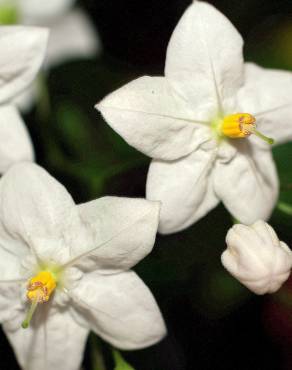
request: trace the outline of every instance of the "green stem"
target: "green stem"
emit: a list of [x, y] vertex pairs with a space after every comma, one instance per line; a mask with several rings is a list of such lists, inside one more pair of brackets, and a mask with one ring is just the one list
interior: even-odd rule
[[235, 218], [232, 216], [231, 215], [232, 223], [234, 224], [238, 224], [241, 222], [239, 221]]
[[284, 202], [278, 202], [277, 207], [277, 209], [290, 216], [292, 216], [292, 205], [288, 204]]
[[50, 116], [51, 112], [51, 107], [50, 94], [48, 88], [46, 77], [46, 76], [42, 71], [38, 76], [37, 82], [38, 94], [37, 108], [37, 112], [41, 121], [43, 122], [47, 122]]
[[114, 349], [112, 349], [112, 354], [114, 359], [115, 365], [114, 370], [136, 370], [124, 360], [121, 354], [118, 350]]

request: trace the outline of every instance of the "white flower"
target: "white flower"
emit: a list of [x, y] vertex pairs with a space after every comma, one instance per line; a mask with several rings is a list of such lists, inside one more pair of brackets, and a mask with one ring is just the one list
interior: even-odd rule
[[[279, 143], [292, 139], [292, 73], [265, 69], [250, 63], [244, 64], [242, 56], [242, 38], [228, 20], [212, 6], [204, 2], [194, 1], [184, 14], [174, 31], [168, 46], [165, 70], [165, 77], [142, 77], [135, 80], [109, 95], [96, 106], [101, 112], [106, 120], [127, 142], [153, 159], [149, 170], [146, 190], [148, 199], [162, 201], [161, 219], [159, 229], [160, 233], [169, 233], [181, 230], [195, 222], [216, 206], [220, 199], [232, 215], [241, 222], [249, 224], [259, 219], [268, 219], [277, 199], [278, 191], [278, 180], [269, 145], [251, 133], [259, 134], [255, 129], [255, 118], [261, 131]], [[268, 138], [263, 139], [272, 142]]]
[[17, 110], [14, 106], [9, 104], [9, 101], [26, 88], [35, 77], [42, 63], [45, 53], [48, 36], [48, 30], [34, 27], [8, 26], [0, 26], [0, 47], [1, 51], [0, 62], [0, 137], [1, 141], [0, 150], [0, 172], [2, 173], [13, 163], [20, 161], [33, 159], [33, 150], [31, 142], [24, 124]]
[[81, 9], [73, 7], [77, 0], [52, 0], [45, 2], [41, 2], [38, 0], [0, 0], [0, 16], [2, 8], [4, 12], [8, 6], [16, 10], [16, 19], [10, 20], [21, 24], [37, 26], [44, 26], [50, 28], [50, 37], [46, 59], [46, 67], [52, 67], [74, 57], [93, 57], [101, 48], [98, 35], [89, 19]]
[[273, 293], [279, 289], [284, 282], [288, 279], [292, 265], [292, 253], [289, 248], [284, 242], [280, 241], [272, 227], [263, 221], [256, 221], [253, 225], [249, 226], [238, 224], [234, 225], [228, 232], [226, 238], [227, 248], [223, 253], [221, 259], [224, 266], [232, 275], [253, 292], [257, 294]]
[[[74, 58], [89, 58], [98, 54], [101, 50], [101, 43], [98, 35], [93, 25], [85, 13], [80, 8], [73, 8], [75, 0], [51, 0], [47, 1], [33, 0], [0, 0], [0, 24], [1, 22], [1, 11], [7, 18], [7, 9], [11, 9], [16, 15], [5, 21], [27, 25], [42, 26], [50, 28], [50, 37], [44, 65], [47, 69], [51, 68]], [[31, 108], [39, 94], [39, 86], [36, 82], [15, 99], [16, 104], [24, 113]]]
[[[106, 197], [76, 206], [66, 189], [41, 168], [32, 163], [21, 163], [14, 166], [6, 173], [0, 181], [0, 320], [22, 368], [32, 370], [79, 369], [85, 343], [89, 330], [93, 330], [98, 335], [115, 346], [124, 349], [135, 349], [151, 345], [160, 340], [165, 334], [165, 326], [159, 310], [150, 291], [134, 272], [129, 269], [151, 251], [155, 240], [159, 216], [160, 203], [139, 199]], [[27, 327], [34, 310], [30, 326], [25, 330], [20, 326], [25, 317], [27, 309], [29, 310], [22, 327]], [[30, 310], [28, 300], [33, 301]]]

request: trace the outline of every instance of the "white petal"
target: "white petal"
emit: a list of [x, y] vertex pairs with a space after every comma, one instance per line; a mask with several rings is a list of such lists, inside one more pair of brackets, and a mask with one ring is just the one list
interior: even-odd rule
[[120, 274], [108, 275], [99, 275], [96, 273], [86, 274], [77, 287], [69, 293], [76, 303], [76, 309], [80, 311], [88, 322], [93, 331], [108, 342], [117, 347], [123, 349], [137, 349], [146, 347], [156, 343], [166, 334], [165, 326], [159, 309], [152, 295], [146, 286], [134, 272], [128, 271]]
[[13, 164], [22, 161], [33, 161], [34, 157], [33, 149], [31, 141], [27, 130], [24, 123], [17, 110], [14, 106], [10, 105], [5, 106], [1, 105], [0, 110], [0, 173], [4, 172]]
[[101, 48], [101, 42], [94, 28], [89, 19], [83, 11], [79, 9], [76, 9], [63, 16], [61, 20], [52, 26], [49, 40], [47, 56], [45, 62], [46, 66], [51, 67], [62, 63], [74, 58], [89, 58], [95, 56]]
[[43, 1], [40, 6], [40, 0], [19, 0], [19, 4], [21, 15], [25, 24], [41, 24], [45, 22], [51, 21], [61, 16], [69, 10], [71, 6], [75, 3], [76, 0], [57, 0]]
[[151, 77], [145, 76], [131, 82], [109, 95], [96, 106], [101, 112], [108, 124], [116, 131], [131, 145], [140, 151], [151, 157], [156, 158], [170, 160], [176, 159], [188, 154], [210, 137], [210, 129], [201, 124], [196, 123], [196, 118], [193, 112], [186, 107], [184, 102], [174, 93], [166, 79], [161, 77]]
[[28, 88], [23, 91], [12, 100], [13, 102], [19, 109], [24, 114], [29, 112], [30, 111], [37, 100], [39, 92], [39, 86], [38, 88], [37, 78]]
[[[254, 281], [264, 275], [270, 270], [272, 270], [274, 262], [271, 258], [271, 251], [275, 248], [269, 234], [266, 237], [260, 229], [259, 234], [252, 224], [250, 227], [245, 225], [236, 224], [227, 232], [226, 241], [231, 253], [237, 256], [237, 258], [240, 262], [238, 273], [240, 273], [242, 279], [249, 279]], [[279, 246], [279, 240], [277, 240], [275, 246]], [[268, 233], [266, 229], [264, 233]]]
[[[76, 244], [76, 248], [71, 248], [71, 256], [77, 256], [77, 266], [86, 271], [98, 268], [104, 269], [106, 273], [113, 271], [126, 270], [133, 266], [147, 255], [152, 250], [155, 240], [159, 219], [160, 203], [156, 202], [151, 202], [144, 199], [136, 199], [116, 197], [105, 197], [78, 206], [81, 218], [87, 226], [87, 233], [93, 237], [89, 245]], [[79, 254], [84, 257], [78, 258]]]
[[272, 227], [268, 224], [261, 220], [259, 220], [252, 225], [251, 224], [251, 228], [255, 230], [260, 238], [262, 239], [262, 242], [268, 245], [279, 245], [279, 240], [276, 233]]
[[220, 109], [224, 108], [228, 111], [232, 107], [234, 94], [241, 85], [243, 80], [243, 65], [242, 48], [243, 42], [241, 37], [228, 19], [211, 5], [207, 3], [199, 1], [194, 1], [192, 5], [187, 9], [174, 31], [168, 46], [165, 70], [165, 75], [181, 95], [199, 112], [203, 115], [207, 113], [215, 115]]
[[[21, 245], [8, 238], [9, 239], [4, 239], [1, 234], [0, 245], [0, 287], [1, 285], [1, 281], [9, 281], [23, 279], [24, 277], [22, 271], [21, 265], [21, 261], [28, 253], [28, 249], [25, 245]], [[2, 224], [0, 229], [2, 232]]]
[[259, 219], [265, 220], [269, 218], [276, 203], [278, 192], [278, 178], [272, 156], [270, 150], [263, 150], [251, 145], [247, 142], [238, 143], [239, 150], [236, 156], [228, 163], [224, 163], [217, 161], [215, 169], [214, 184], [215, 193], [221, 198], [225, 206], [236, 219], [245, 224], [250, 224]]
[[0, 181], [0, 248], [0, 281], [6, 281], [17, 280], [25, 278], [22, 267], [22, 261], [30, 254], [30, 250], [28, 245], [25, 241], [21, 239], [17, 233], [11, 232], [5, 223], [6, 205], [2, 202], [2, 198], [3, 194], [1, 188], [3, 181], [3, 177]]
[[77, 214], [77, 210], [71, 197], [64, 187], [39, 166], [28, 162], [14, 165], [3, 177], [0, 183], [0, 198], [1, 204], [0, 213], [0, 217], [5, 229], [13, 236], [34, 248], [37, 253], [44, 254], [49, 253], [54, 254], [56, 248], [62, 246], [69, 248], [80, 231], [76, 224], [79, 219]]
[[4, 282], [2, 279], [0, 282], [0, 322], [2, 323], [6, 321], [13, 320], [15, 319], [22, 307], [21, 296], [21, 288], [26, 282]]
[[[237, 97], [239, 106], [242, 111], [251, 113], [256, 116], [258, 129], [267, 136], [271, 137], [275, 140], [275, 144], [280, 144], [287, 141], [292, 140], [292, 72], [270, 69], [265, 69], [251, 63], [247, 63], [245, 67], [245, 84], [239, 92]], [[258, 144], [262, 144], [260, 140], [257, 140]]]
[[1, 26], [0, 31], [0, 48], [2, 51], [0, 62], [0, 104], [14, 97], [28, 86], [35, 77], [42, 63], [45, 53], [48, 36], [48, 30], [34, 27], [10, 26]]
[[209, 211], [217, 205], [218, 200], [212, 188], [212, 182], [211, 177], [213, 165], [215, 158], [215, 152], [200, 149], [190, 155], [182, 159], [172, 162], [153, 160], [149, 169], [146, 188], [147, 198], [151, 200], [160, 200], [162, 204], [160, 219], [159, 231], [164, 234], [175, 232], [184, 229], [202, 217]]
[[68, 311], [64, 310], [61, 312], [47, 312], [50, 305], [41, 305], [37, 308], [29, 328], [24, 329], [20, 326], [15, 330], [11, 330], [10, 321], [3, 325], [4, 331], [10, 342], [13, 348], [20, 366], [24, 369], [35, 370], [45, 369], [46, 370], [54, 370], [58, 369], [67, 370], [79, 370], [83, 355], [86, 340], [89, 330], [76, 323]]

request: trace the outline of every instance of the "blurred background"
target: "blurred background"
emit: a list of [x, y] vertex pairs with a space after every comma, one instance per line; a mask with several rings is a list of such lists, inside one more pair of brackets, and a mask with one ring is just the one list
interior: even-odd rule
[[[162, 75], [167, 44], [173, 30], [190, 1], [184, 0], [82, 0], [75, 3], [75, 10], [80, 7], [92, 25], [89, 32], [92, 37], [87, 51], [81, 39], [79, 52], [71, 53], [46, 65], [33, 94], [34, 98], [23, 109], [25, 120], [35, 146], [36, 160], [67, 187], [77, 203], [88, 201], [104, 195], [144, 196], [147, 171], [150, 159], [128, 146], [105, 122], [94, 108], [94, 104], [116, 88], [141, 75]], [[221, 265], [220, 256], [225, 247], [225, 235], [233, 220], [221, 204], [192, 227], [182, 232], [168, 236], [158, 236], [154, 251], [134, 269], [150, 288], [155, 296], [163, 313], [169, 329], [169, 336], [159, 344], [148, 349], [130, 352], [122, 352], [123, 357], [137, 370], [283, 370], [292, 369], [292, 279], [274, 296], [259, 297], [250, 293], [226, 272]], [[208, 2], [213, 4], [231, 20], [245, 40], [245, 58], [266, 67], [292, 70], [292, 0], [214, 0]], [[270, 222], [282, 240], [292, 246], [292, 144], [285, 144], [274, 149], [274, 155], [278, 168], [281, 184], [280, 200]], [[0, 337], [1, 370], [18, 369], [13, 353], [2, 331]], [[83, 365], [85, 370], [104, 370], [93, 364], [93, 349], [96, 339], [93, 335], [89, 340]], [[108, 370], [114, 369], [111, 348], [100, 340], [99, 344]], [[21, 22], [19, 14], [6, 11], [3, 23]], [[74, 40], [75, 22], [73, 17], [71, 32], [66, 35], [68, 42]], [[63, 19], [54, 15], [49, 24], [52, 28]], [[44, 16], [35, 21], [42, 25]], [[33, 23], [27, 16], [25, 23]], [[58, 46], [61, 51], [67, 48]]]

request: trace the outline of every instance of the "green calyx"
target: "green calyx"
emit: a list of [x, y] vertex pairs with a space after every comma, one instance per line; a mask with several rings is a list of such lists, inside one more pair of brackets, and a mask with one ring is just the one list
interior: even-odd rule
[[211, 122], [211, 130], [214, 136], [219, 143], [224, 137], [223, 133], [222, 135], [222, 130], [221, 130], [223, 119], [218, 117], [218, 118], [213, 119]]

